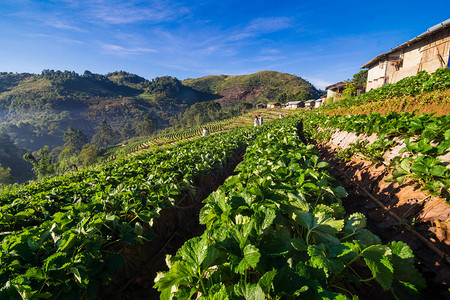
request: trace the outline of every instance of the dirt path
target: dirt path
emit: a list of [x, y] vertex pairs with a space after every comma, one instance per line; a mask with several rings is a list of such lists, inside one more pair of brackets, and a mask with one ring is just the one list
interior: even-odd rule
[[[445, 255], [450, 255], [450, 206], [446, 204], [444, 199], [430, 196], [424, 192], [413, 182], [409, 181], [399, 186], [397, 183], [385, 182], [390, 176], [390, 171], [383, 165], [375, 166], [369, 161], [356, 157], [346, 162], [337, 160], [334, 155], [338, 150], [329, 144], [322, 144], [318, 146], [324, 160], [332, 165], [331, 172], [333, 176], [341, 181], [350, 195], [344, 203], [347, 213], [362, 212], [367, 216], [369, 228], [386, 243], [393, 240], [402, 240], [412, 248], [416, 257], [416, 266], [421, 272], [427, 281], [428, 287], [422, 294], [424, 299], [450, 299], [450, 264], [414, 235], [401, 223], [405, 222], [424, 237], [435, 247]], [[366, 190], [391, 211], [402, 219], [400, 223], [371, 199], [362, 189]]]

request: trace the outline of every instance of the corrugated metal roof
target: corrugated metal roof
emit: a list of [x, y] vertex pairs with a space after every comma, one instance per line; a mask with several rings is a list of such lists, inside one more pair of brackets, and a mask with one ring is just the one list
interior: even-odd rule
[[363, 68], [367, 68], [376, 63], [388, 55], [395, 52], [408, 47], [413, 44], [418, 42], [422, 40], [426, 37], [443, 29], [450, 26], [450, 19], [447, 20], [429, 28], [427, 31], [404, 43], [392, 49], [388, 52], [379, 55], [367, 63], [360, 67]]
[[286, 105], [295, 105], [300, 103], [304, 101], [289, 101], [291, 102], [287, 102]]
[[343, 82], [340, 82], [336, 83], [332, 85], [326, 87], [325, 90], [331, 89], [333, 88], [337, 88], [343, 86], [344, 86], [348, 83]]

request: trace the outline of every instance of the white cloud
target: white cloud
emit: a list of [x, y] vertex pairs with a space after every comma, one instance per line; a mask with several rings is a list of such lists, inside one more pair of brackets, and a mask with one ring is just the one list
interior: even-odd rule
[[153, 53], [157, 52], [156, 50], [148, 48], [137, 47], [131, 48], [126, 48], [121, 46], [110, 44], [102, 44], [101, 46], [106, 53], [121, 56], [126, 56], [137, 55], [147, 53]]
[[260, 53], [263, 55], [270, 55], [279, 54], [280, 52], [280, 50], [279, 49], [269, 48], [264, 48], [260, 50]]
[[330, 82], [326, 80], [319, 78], [317, 78], [305, 77], [305, 80], [309, 81], [311, 83], [317, 88], [321, 89], [325, 89], [325, 87], [330, 85], [334, 83], [335, 82]]
[[124, 2], [125, 1], [109, 0], [98, 0], [94, 1], [86, 1], [88, 14], [95, 18], [94, 22], [98, 20], [111, 24], [122, 24], [133, 23], [141, 21], [147, 21], [155, 23], [176, 19], [180, 17], [189, 15], [189, 11], [186, 7], [181, 7], [162, 1], [140, 1], [132, 0]]
[[28, 34], [27, 36], [35, 38], [47, 38], [55, 40], [60, 42], [69, 43], [80, 44], [84, 44], [84, 42], [82, 41], [67, 38], [53, 35], [43, 34]]
[[290, 28], [294, 26], [294, 19], [287, 17], [271, 17], [267, 18], [257, 18], [251, 21], [248, 25], [235, 31], [225, 40], [230, 42], [243, 40], [249, 38], [256, 37], [261, 35], [275, 32], [281, 30]]
[[293, 27], [293, 18], [285, 17], [270, 17], [268, 18], [259, 18], [255, 19], [251, 22], [247, 28], [247, 31], [251, 32], [260, 33], [269, 33], [274, 32], [285, 29]]
[[80, 32], [84, 32], [86, 31], [76, 26], [74, 26], [60, 20], [54, 19], [52, 20], [48, 20], [44, 21], [44, 25], [45, 23], [48, 27], [49, 26], [60, 29], [69, 30]]

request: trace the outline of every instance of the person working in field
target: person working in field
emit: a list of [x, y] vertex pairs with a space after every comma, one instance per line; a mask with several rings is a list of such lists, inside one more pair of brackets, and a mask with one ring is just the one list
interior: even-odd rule
[[207, 128], [203, 128], [202, 135], [204, 137], [210, 134], [209, 133], [209, 132]]
[[259, 125], [260, 127], [263, 123], [263, 117], [261, 116], [259, 116]]
[[258, 116], [255, 116], [254, 123], [254, 125], [255, 127], [260, 125], [259, 121]]

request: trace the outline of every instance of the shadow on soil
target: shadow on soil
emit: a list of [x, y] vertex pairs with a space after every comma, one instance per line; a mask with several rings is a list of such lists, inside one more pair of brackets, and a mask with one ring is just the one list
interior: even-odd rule
[[[419, 215], [423, 212], [424, 199], [415, 199], [413, 190], [420, 190], [420, 187], [403, 184], [399, 186], [393, 183], [389, 184], [385, 182], [388, 172], [384, 166], [373, 167], [366, 161], [353, 160], [349, 162], [338, 160], [334, 155], [336, 150], [326, 145], [318, 145], [323, 160], [331, 164], [330, 172], [332, 176], [341, 181], [349, 195], [343, 202], [347, 213], [360, 212], [366, 215], [368, 219], [368, 228], [380, 237], [384, 244], [393, 241], [402, 241], [408, 244], [414, 252], [416, 267], [423, 275], [427, 282], [427, 288], [421, 293], [422, 299], [450, 299], [450, 265], [426, 245], [417, 238], [356, 186], [356, 183], [370, 193], [404, 221], [412, 225], [414, 229], [445, 253], [450, 254], [450, 247], [444, 243], [439, 241], [430, 229], [434, 225], [429, 222], [420, 221]], [[407, 203], [400, 201], [398, 197], [402, 193], [409, 193], [405, 196], [411, 197]], [[389, 295], [384, 299], [389, 299]]]
[[204, 226], [199, 224], [199, 213], [203, 205], [202, 201], [222, 184], [228, 176], [232, 175], [236, 166], [243, 158], [244, 150], [235, 154], [224, 169], [214, 171], [194, 180], [195, 190], [186, 192], [178, 202], [178, 208], [164, 209], [160, 217], [154, 222], [152, 229], [156, 237], [150, 242], [140, 245], [126, 246], [122, 245], [114, 252], [120, 252], [125, 261], [125, 265], [116, 272], [110, 285], [102, 288], [97, 299], [104, 300], [119, 299], [123, 300], [130, 299], [136, 300], [159, 299], [159, 292], [153, 288], [156, 273], [168, 270], [165, 261], [166, 254], [174, 255], [179, 248], [190, 238], [201, 235], [204, 231]]

